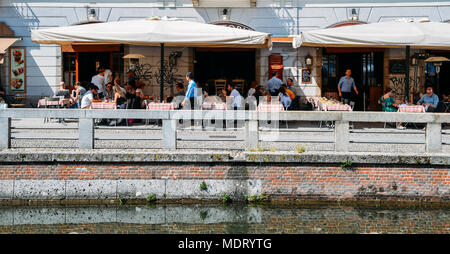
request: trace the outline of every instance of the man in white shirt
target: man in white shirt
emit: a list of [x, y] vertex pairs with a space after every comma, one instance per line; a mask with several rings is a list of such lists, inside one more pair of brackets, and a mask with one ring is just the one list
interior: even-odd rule
[[83, 97], [81, 103], [81, 107], [82, 109], [86, 109], [90, 108], [90, 106], [92, 102], [94, 99], [94, 95], [97, 94], [98, 88], [94, 85], [93, 84], [90, 88], [90, 91], [86, 92]]
[[104, 76], [104, 70], [100, 69], [98, 70], [98, 74], [92, 77], [91, 83], [97, 86], [100, 97], [101, 98], [105, 91]]
[[112, 75], [112, 73], [110, 69], [105, 69], [104, 72], [104, 85], [106, 88], [106, 84], [111, 83], [109, 82], [113, 82]]
[[282, 83], [282, 81], [278, 78], [277, 77], [277, 72], [273, 72], [272, 74], [272, 78], [267, 82], [267, 88], [273, 97], [274, 96], [278, 96], [278, 91]]
[[242, 98], [239, 92], [235, 89], [236, 85], [234, 84], [229, 84], [228, 86], [228, 90], [230, 93], [231, 91], [230, 96], [233, 97], [233, 105], [232, 103], [234, 110], [235, 110], [242, 107], [241, 106]]

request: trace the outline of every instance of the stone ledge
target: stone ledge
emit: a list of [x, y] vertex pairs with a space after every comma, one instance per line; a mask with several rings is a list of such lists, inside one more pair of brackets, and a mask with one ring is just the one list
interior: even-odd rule
[[221, 163], [225, 162], [244, 163], [293, 163], [316, 164], [340, 164], [346, 161], [350, 161], [354, 164], [389, 165], [435, 165], [446, 166], [450, 165], [450, 154], [444, 153], [429, 154], [425, 153], [403, 154], [359, 152], [309, 152], [299, 153], [290, 151], [282, 152], [251, 152], [243, 151], [239, 152], [225, 151], [212, 152], [202, 151], [144, 150], [128, 150], [124, 151], [116, 150], [76, 150], [68, 151], [36, 149], [4, 149], [0, 151], [0, 164], [19, 163], [118, 163], [146, 163], [150, 162], [171, 163], [183, 163], [188, 162], [193, 163]]

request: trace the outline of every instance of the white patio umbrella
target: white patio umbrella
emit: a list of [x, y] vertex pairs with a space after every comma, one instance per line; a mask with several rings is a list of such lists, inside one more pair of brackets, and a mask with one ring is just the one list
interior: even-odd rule
[[446, 23], [424, 21], [416, 21], [409, 19], [403, 19], [394, 21], [356, 25], [306, 31], [302, 32], [301, 35], [294, 37], [293, 42], [293, 48], [304, 46], [351, 47], [372, 47], [393, 48], [410, 46], [411, 48], [434, 49], [450, 49], [450, 25]]
[[88, 24], [37, 30], [31, 31], [31, 38], [33, 42], [44, 44], [75, 45], [98, 44], [124, 44], [154, 46], [161, 46], [161, 101], [163, 97], [164, 69], [164, 46], [201, 47], [224, 47], [247, 48], [270, 48], [272, 45], [271, 36], [265, 33], [221, 26], [188, 21], [184, 21], [179, 19], [166, 18], [152, 18], [114, 22]]
[[406, 95], [409, 96], [409, 62], [410, 48], [431, 49], [450, 49], [450, 24], [437, 22], [430, 22], [426, 20], [415, 21], [411, 19], [402, 19], [393, 21], [358, 25], [346, 26], [336, 28], [322, 29], [307, 31], [302, 32], [299, 36], [294, 37], [293, 42], [293, 47], [297, 48], [301, 46], [328, 47], [370, 47], [393, 48], [406, 48]]

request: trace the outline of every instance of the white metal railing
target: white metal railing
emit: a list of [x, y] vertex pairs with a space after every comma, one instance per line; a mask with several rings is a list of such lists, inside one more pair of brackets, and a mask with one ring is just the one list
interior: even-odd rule
[[94, 118], [113, 119], [121, 118], [162, 120], [162, 141], [164, 149], [177, 149], [177, 126], [182, 118], [186, 124], [191, 120], [206, 121], [212, 120], [232, 122], [236, 121], [241, 123], [245, 128], [245, 135], [244, 140], [247, 148], [255, 148], [259, 146], [260, 124], [269, 122], [278, 127], [278, 122], [289, 121], [335, 121], [334, 136], [335, 151], [342, 152], [349, 152], [350, 136], [349, 122], [397, 122], [420, 123], [426, 124], [425, 139], [426, 152], [442, 152], [442, 123], [450, 123], [450, 114], [440, 113], [414, 113], [382, 112], [334, 112], [300, 111], [269, 112], [237, 110], [179, 110], [161, 111], [139, 110], [113, 110], [105, 109], [93, 110], [71, 109], [21, 109], [0, 109], [0, 148], [11, 148], [11, 119], [22, 118], [73, 118], [78, 119], [79, 149], [94, 149]]

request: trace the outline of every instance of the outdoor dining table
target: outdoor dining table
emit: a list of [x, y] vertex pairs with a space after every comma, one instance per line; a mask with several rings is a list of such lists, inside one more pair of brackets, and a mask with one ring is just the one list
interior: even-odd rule
[[116, 103], [112, 102], [92, 102], [91, 105], [91, 109], [116, 109]]
[[202, 104], [202, 110], [227, 110], [227, 105], [224, 103], [212, 103], [206, 102]]
[[421, 113], [425, 113], [425, 107], [421, 105], [405, 105], [403, 106], [399, 106], [398, 108], [398, 112], [408, 112]]
[[40, 99], [37, 106], [38, 108], [42, 107], [55, 106], [60, 106], [62, 107], [70, 105], [70, 99], [61, 99], [58, 101], [49, 101], [44, 98], [45, 99]]
[[281, 104], [259, 104], [257, 108], [257, 111], [272, 112], [274, 112], [285, 111], [284, 106]]
[[352, 111], [352, 109], [350, 105], [346, 104], [344, 104], [335, 100], [331, 100], [324, 98], [316, 97], [312, 97], [312, 99], [314, 103], [316, 108], [317, 108], [321, 111]]
[[322, 105], [322, 110], [325, 111], [352, 111], [352, 109], [350, 105], [338, 103], [337, 104], [333, 104], [335, 103], [329, 104], [326, 103]]
[[158, 103], [152, 102], [147, 105], [147, 110], [174, 110], [175, 106], [175, 104], [173, 103]]

